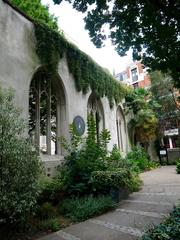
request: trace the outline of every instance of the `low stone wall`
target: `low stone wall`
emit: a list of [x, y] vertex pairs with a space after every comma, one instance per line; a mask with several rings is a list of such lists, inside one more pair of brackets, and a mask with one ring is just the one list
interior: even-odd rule
[[169, 163], [173, 164], [174, 163], [179, 159], [180, 159], [180, 149], [178, 148], [174, 149], [168, 149], [168, 157]]
[[56, 170], [57, 167], [62, 165], [62, 164], [64, 161], [64, 156], [58, 155], [40, 155], [40, 159], [41, 157], [43, 168], [44, 166], [45, 173], [48, 177], [52, 177], [55, 176]]

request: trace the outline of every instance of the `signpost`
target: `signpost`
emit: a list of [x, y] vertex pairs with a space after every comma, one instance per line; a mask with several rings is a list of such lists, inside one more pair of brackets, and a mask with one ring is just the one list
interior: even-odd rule
[[167, 148], [165, 147], [160, 147], [159, 153], [160, 159], [160, 163], [162, 166], [162, 160], [165, 159], [166, 159], [168, 165], [169, 161], [168, 163], [168, 155]]

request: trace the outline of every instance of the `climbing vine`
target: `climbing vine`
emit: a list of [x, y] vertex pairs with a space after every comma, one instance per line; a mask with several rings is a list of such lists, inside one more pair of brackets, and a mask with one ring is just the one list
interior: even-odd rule
[[114, 102], [119, 103], [125, 96], [126, 92], [126, 88], [116, 80], [107, 72], [103, 68], [98, 65], [87, 55], [81, 51], [74, 45], [70, 43], [58, 32], [51, 29], [46, 25], [41, 23], [35, 23], [35, 34], [37, 42], [36, 45], [36, 51], [39, 57], [41, 62], [48, 70], [52, 74], [56, 72], [57, 70], [59, 60], [65, 55], [66, 56], [69, 69], [74, 78], [77, 91], [82, 91], [85, 95], [90, 88], [95, 95], [100, 98], [106, 96], [108, 99], [111, 107], [113, 107]]

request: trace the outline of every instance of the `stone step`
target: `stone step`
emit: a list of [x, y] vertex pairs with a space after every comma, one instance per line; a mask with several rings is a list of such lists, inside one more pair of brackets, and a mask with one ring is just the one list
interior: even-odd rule
[[159, 213], [150, 211], [146, 212], [148, 211], [136, 210], [128, 209], [118, 208], [120, 209], [116, 209], [116, 211], [126, 213], [135, 214], [145, 216], [157, 218], [163, 218], [167, 216], [168, 214], [163, 213]]
[[[136, 240], [138, 235], [133, 234], [129, 234], [130, 229], [132, 232], [132, 229], [122, 228], [121, 226], [112, 224], [108, 224], [103, 221], [99, 221], [99, 222], [95, 219], [91, 219], [89, 220], [76, 225], [70, 226], [62, 231], [68, 235], [65, 236], [69, 236], [69, 238], [64, 237], [63, 239], [68, 240]], [[62, 233], [60, 233], [60, 237], [62, 237]], [[138, 233], [142, 233], [139, 230]]]
[[142, 190], [141, 189], [140, 194], [141, 192], [145, 192], [152, 193], [150, 192], [157, 193], [172, 193], [172, 192], [180, 195], [180, 184], [178, 185], [158, 185], [148, 186], [144, 186]]
[[149, 201], [156, 202], [167, 202], [171, 204], [172, 206], [176, 204], [180, 198], [180, 196], [178, 195], [163, 194], [151, 193], [150, 194], [146, 193], [134, 193], [130, 195], [128, 199], [131, 200], [132, 200], [148, 201], [149, 203]]
[[54, 234], [50, 234], [43, 237], [36, 239], [39, 240], [63, 240], [65, 239], [57, 235], [57, 233], [52, 233]]
[[146, 212], [140, 211], [142, 212], [135, 211], [137, 212], [131, 211], [126, 211], [122, 210], [124, 211], [114, 211], [110, 213], [105, 214], [98, 217], [96, 217], [96, 219], [102, 221], [111, 223], [116, 225], [129, 227], [141, 230], [142, 231], [146, 228], [153, 225], [159, 224], [162, 220], [162, 216], [157, 217], [157, 215], [154, 217], [151, 211], [151, 216]]
[[126, 200], [121, 202], [120, 201], [119, 208], [120, 208], [132, 210], [139, 210], [149, 212], [165, 213], [169, 213], [170, 212], [172, 208], [172, 204], [171, 204], [167, 202], [162, 203], [162, 204], [158, 202], [146, 201], [130, 200]]

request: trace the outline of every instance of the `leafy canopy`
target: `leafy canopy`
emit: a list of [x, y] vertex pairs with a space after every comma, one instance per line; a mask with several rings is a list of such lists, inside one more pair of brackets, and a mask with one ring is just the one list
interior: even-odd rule
[[136, 135], [137, 140], [144, 144], [155, 138], [156, 134], [157, 123], [157, 119], [155, 113], [152, 108], [147, 99], [149, 97], [148, 94], [147, 90], [140, 88], [128, 92], [126, 99], [127, 106], [133, 113], [133, 117], [130, 122], [131, 131], [132, 130], [134, 130]]
[[158, 120], [158, 131], [159, 135], [163, 135], [165, 127], [168, 126], [169, 128], [174, 127], [178, 125], [177, 123], [180, 122], [180, 113], [179, 94], [179, 90], [175, 89], [173, 85], [172, 78], [166, 74], [161, 74], [163, 73], [159, 71], [155, 71], [150, 74], [151, 82], [151, 96], [150, 105], [151, 103], [153, 109], [157, 116]]
[[[109, 26], [110, 31], [110, 35], [108, 34], [116, 48], [117, 52], [122, 56], [131, 48], [133, 51], [133, 58], [139, 60], [142, 58], [145, 65], [149, 67], [153, 70], [157, 69], [167, 73], [169, 71], [177, 86], [180, 87], [180, 65], [177, 65], [180, 61], [180, 4], [179, 0], [133, 0], [135, 1], [127, 0], [80, 0], [65, 0], [72, 3], [73, 7], [79, 11], [88, 13], [85, 18], [86, 27], [93, 42], [97, 47], [101, 47], [107, 36], [105, 29]], [[59, 4], [63, 0], [53, 0], [55, 4]]]

